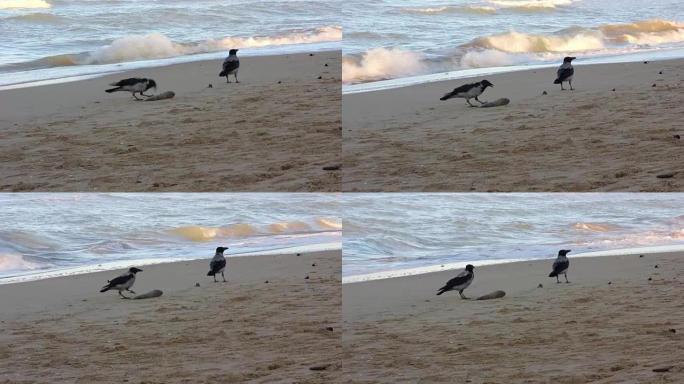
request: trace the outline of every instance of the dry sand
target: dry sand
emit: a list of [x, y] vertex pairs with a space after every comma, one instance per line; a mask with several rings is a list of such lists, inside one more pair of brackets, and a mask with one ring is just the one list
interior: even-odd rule
[[[142, 69], [76, 82], [0, 91], [0, 190], [9, 191], [340, 191], [340, 172], [321, 169], [341, 162], [341, 52], [333, 52], [242, 58], [238, 84], [227, 84], [219, 75], [221, 60], [205, 61]], [[159, 87], [156, 92], [175, 91], [175, 99], [150, 102], [137, 102], [126, 92], [108, 94], [104, 92], [112, 81], [134, 76], [155, 78]]]
[[[341, 310], [340, 251], [293, 255], [238, 257], [228, 259], [228, 283], [215, 283], [207, 276], [208, 260], [144, 266], [133, 289], [139, 293], [161, 288], [165, 293], [159, 298], [141, 300], [123, 300], [114, 292], [98, 293], [99, 287], [121, 271], [110, 271], [0, 286], [0, 383], [295, 383], [329, 383], [339, 374], [341, 363]], [[310, 370], [321, 366], [324, 370]]]
[[562, 91], [553, 83], [556, 68], [541, 69], [486, 76], [496, 87], [487, 90], [481, 99], [490, 101], [503, 97], [511, 98], [511, 104], [504, 107], [480, 109], [468, 108], [463, 98], [440, 102], [440, 96], [459, 85], [481, 79], [464, 79], [426, 84], [381, 91], [344, 95], [343, 100], [343, 191], [679, 191], [684, 189], [684, 140], [674, 139], [675, 134], [684, 135], [684, 60], [592, 65], [576, 65], [575, 91]]
[[[640, 256], [636, 255], [571, 259], [570, 284], [556, 284], [555, 279], [547, 277], [553, 261], [547, 260], [476, 267], [475, 281], [464, 293], [472, 298], [499, 289], [507, 291], [506, 298], [488, 301], [461, 300], [456, 291], [436, 296], [435, 291], [458, 272], [450, 271], [343, 285], [344, 351], [344, 372], [347, 382], [360, 383], [603, 383], [684, 383], [684, 271], [683, 254], [672, 253]], [[669, 372], [657, 373], [653, 369], [672, 367]]]

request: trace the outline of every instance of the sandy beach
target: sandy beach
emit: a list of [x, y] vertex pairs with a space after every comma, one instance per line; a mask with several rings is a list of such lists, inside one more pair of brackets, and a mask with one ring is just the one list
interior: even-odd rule
[[556, 67], [486, 76], [496, 87], [487, 90], [481, 99], [491, 101], [504, 97], [511, 99], [509, 106], [494, 108], [468, 108], [463, 98], [440, 102], [440, 97], [457, 86], [483, 78], [453, 80], [343, 96], [343, 154], [343, 191], [665, 191], [678, 191], [684, 188], [682, 148], [684, 141], [673, 137], [684, 134], [680, 116], [684, 113], [684, 60], [584, 65], [580, 62], [575, 65], [575, 91], [562, 91], [553, 83]]
[[[142, 69], [74, 82], [0, 91], [0, 158], [2, 162], [0, 190], [13, 191], [331, 191], [340, 190], [340, 171], [323, 170], [324, 166], [339, 165], [341, 140], [340, 51], [242, 58], [238, 84], [225, 84], [225, 78], [218, 78], [222, 60], [203, 61]], [[157, 93], [172, 91], [177, 95], [171, 100], [136, 102], [127, 91], [107, 95], [108, 84], [126, 77], [151, 77], [158, 83]]]
[[143, 300], [123, 300], [114, 292], [98, 293], [99, 287], [121, 271], [100, 272], [0, 286], [0, 322], [3, 330], [0, 334], [0, 383], [114, 383], [240, 383], [328, 383], [335, 378], [341, 368], [341, 316], [340, 251], [293, 254], [228, 258], [228, 283], [215, 283], [206, 275], [208, 260], [203, 260], [143, 266], [133, 290], [139, 293], [161, 288], [164, 292], [162, 297]]
[[684, 379], [684, 353], [681, 347], [684, 334], [684, 302], [681, 297], [684, 280], [684, 266], [681, 253], [570, 258], [569, 284], [558, 284], [547, 276], [551, 269], [552, 259], [486, 266], [475, 269], [475, 280], [465, 293], [472, 298], [500, 289], [508, 292], [504, 298], [488, 301], [461, 300], [454, 291], [437, 297], [434, 292], [458, 272], [450, 271], [343, 285], [344, 351], [344, 374], [348, 382], [359, 383], [611, 383], [681, 383]]

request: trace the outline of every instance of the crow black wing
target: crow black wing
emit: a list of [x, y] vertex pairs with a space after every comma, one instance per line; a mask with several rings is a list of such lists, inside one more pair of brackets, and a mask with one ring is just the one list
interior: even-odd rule
[[226, 266], [226, 262], [225, 258], [220, 260], [212, 260], [210, 263], [210, 274], [212, 275], [216, 273]]
[[467, 273], [463, 273], [451, 279], [442, 287], [438, 290], [438, 295], [439, 295], [456, 287], [465, 283], [469, 280], [470, 276], [471, 275]]
[[102, 288], [101, 292], [103, 292], [107, 290], [116, 286], [121, 285], [125, 283], [130, 280], [133, 276], [129, 274], [125, 274], [127, 275], [122, 275], [115, 278], [109, 281], [109, 283]]
[[239, 68], [239, 60], [227, 60], [223, 62], [223, 70], [221, 73], [225, 75]]
[[564, 82], [565, 81], [574, 75], [574, 68], [570, 67], [571, 68], [559, 68], [557, 72], [557, 77], [556, 81]]
[[129, 79], [124, 79], [114, 83], [112, 83], [109, 85], [122, 87], [123, 86], [128, 86], [136, 84], [142, 82], [143, 82], [147, 79], [139, 78], [127, 78]]
[[569, 260], [563, 260], [565, 261], [557, 260], [553, 263], [552, 271], [549, 276], [550, 277], [555, 277], [560, 273], [565, 270], [569, 267]]

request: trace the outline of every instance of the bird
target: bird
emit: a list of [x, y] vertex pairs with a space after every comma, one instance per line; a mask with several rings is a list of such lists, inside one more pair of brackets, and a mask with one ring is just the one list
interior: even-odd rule
[[557, 73], [557, 77], [553, 84], [561, 84], [561, 90], [565, 90], [563, 87], [563, 82], [569, 82], [570, 86], [570, 90], [575, 90], [572, 86], [572, 82], [574, 73], [574, 69], [571, 62], [577, 58], [575, 57], [565, 57], [562, 65], [558, 68]]
[[474, 266], [469, 264], [465, 266], [465, 270], [461, 272], [455, 277], [449, 280], [443, 287], [439, 288], [437, 295], [441, 295], [445, 292], [453, 290], [457, 290], [459, 294], [462, 299], [468, 299], [463, 295], [463, 291], [471, 284], [474, 279]]
[[233, 74], [235, 78], [235, 82], [239, 83], [237, 76], [240, 64], [239, 59], [237, 56], [238, 49], [231, 49], [229, 52], [229, 56], [225, 59], [222, 66], [222, 70], [219, 75], [219, 77], [225, 76], [228, 84], [229, 82], [230, 84], [229, 75]]
[[127, 299], [130, 298], [123, 295], [121, 291], [125, 290], [135, 294], [135, 292], [130, 289], [135, 282], [136, 278], [136, 273], [140, 272], [143, 270], [133, 267], [128, 270], [128, 272], [117, 277], [111, 280], [108, 280], [108, 284], [103, 287], [99, 292], [105, 292], [111, 289], [118, 290], [120, 296]]
[[137, 100], [143, 100], [138, 98], [135, 94], [139, 92], [141, 96], [152, 96], [150, 95], [145, 95], [144, 92], [152, 88], [156, 89], [157, 85], [153, 79], [143, 78], [127, 78], [110, 84], [111, 86], [115, 86], [115, 88], [108, 89], [104, 92], [111, 93], [121, 91], [127, 91], [132, 93], [133, 97]]
[[221, 273], [224, 282], [227, 282], [224, 275], [224, 271], [226, 266], [226, 259], [223, 253], [229, 247], [217, 247], [215, 254], [209, 264], [210, 268], [209, 273], [208, 271], [207, 276], [214, 276], [214, 282], [217, 282], [216, 278], [216, 274]]
[[569, 261], [566, 255], [572, 250], [559, 250], [557, 258], [553, 264], [552, 271], [549, 275], [549, 277], [556, 277], [558, 283], [560, 283], [558, 276], [562, 274], [565, 276], [566, 283], [569, 283], [567, 276], [567, 271], [569, 268]]
[[456, 88], [451, 92], [444, 95], [440, 100], [444, 101], [454, 97], [459, 98], [465, 98], [468, 105], [474, 107], [469, 100], [473, 98], [481, 104], [485, 104], [477, 98], [489, 87], [495, 87], [492, 83], [487, 80], [483, 80], [475, 83], [466, 84]]

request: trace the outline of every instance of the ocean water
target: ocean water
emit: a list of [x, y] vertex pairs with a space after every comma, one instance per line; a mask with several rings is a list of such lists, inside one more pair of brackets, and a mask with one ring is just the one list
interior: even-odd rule
[[571, 257], [578, 255], [608, 255], [620, 250], [646, 247], [653, 251], [677, 248], [684, 250], [684, 194], [654, 193], [611, 193], [607, 194], [579, 193], [481, 194], [477, 193], [455, 194], [344, 194], [342, 205], [344, 231], [343, 248], [343, 282], [348, 282], [428, 272], [442, 269], [459, 268], [468, 263], [478, 265], [555, 257], [559, 248], [572, 249]]
[[153, 194], [29, 193], [24, 194], [0, 194], [0, 284], [5, 283], [153, 263], [195, 259], [210, 258], [217, 246], [228, 246], [227, 257], [284, 252], [302, 252], [341, 248], [341, 223], [338, 197], [332, 194], [270, 194], [266, 193], [224, 194]]
[[[453, 78], [459, 77], [461, 71], [468, 70], [472, 73], [488, 73], [484, 69], [560, 63], [565, 55], [578, 56], [577, 64], [588, 62], [620, 61], [630, 57], [634, 59], [684, 57], [684, 7], [681, 0], [658, 0], [647, 2], [639, 0], [397, 0], [372, 1], [351, 0], [344, 3], [343, 14], [344, 42], [343, 80], [347, 85], [375, 81], [449, 72]], [[349, 90], [360, 88], [351, 86]]]
[[0, 58], [0, 86], [42, 80], [108, 73], [139, 67], [168, 64], [176, 62], [224, 57], [229, 48], [239, 48], [242, 56], [338, 49], [342, 35], [339, 2], [331, 0], [317, 1], [303, 0], [61, 0], [0, 0], [0, 44], [3, 54]]

